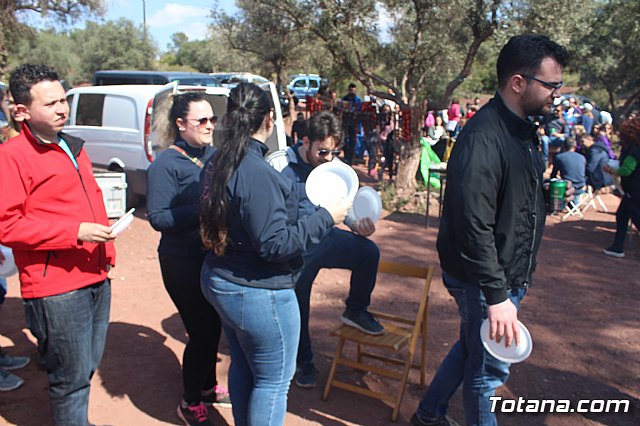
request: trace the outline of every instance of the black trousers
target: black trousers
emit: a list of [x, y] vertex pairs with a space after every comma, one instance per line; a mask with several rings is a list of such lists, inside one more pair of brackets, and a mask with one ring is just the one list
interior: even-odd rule
[[159, 259], [164, 285], [177, 309], [182, 320], [189, 338], [183, 354], [183, 366], [182, 370], [184, 393], [184, 398], [187, 403], [195, 403], [201, 401], [201, 392], [212, 389], [217, 384], [216, 373], [216, 366], [218, 347], [221, 334], [221, 323], [219, 315], [203, 296], [200, 287], [200, 272], [204, 257], [191, 258], [160, 255]]

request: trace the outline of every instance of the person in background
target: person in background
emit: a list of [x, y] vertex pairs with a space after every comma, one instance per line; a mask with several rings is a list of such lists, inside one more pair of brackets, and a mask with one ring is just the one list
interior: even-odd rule
[[345, 140], [344, 147], [345, 156], [344, 157], [346, 163], [350, 165], [352, 164], [355, 150], [357, 143], [357, 134], [359, 130], [360, 122], [360, 118], [359, 114], [362, 104], [360, 99], [356, 93], [356, 86], [354, 83], [350, 83], [348, 87], [348, 92], [342, 99], [342, 122]]
[[[30, 358], [25, 356], [10, 356], [0, 347], [0, 392], [5, 392], [14, 390], [20, 387], [24, 383], [23, 379], [8, 371], [13, 370], [22, 368], [28, 365], [30, 361]], [[5, 277], [0, 277], [0, 313], [5, 300], [5, 298], [7, 291], [7, 282]], [[4, 253], [0, 250], [0, 265], [4, 264], [5, 258]]]
[[446, 127], [449, 133], [449, 137], [456, 138], [459, 131], [460, 124], [460, 120], [462, 116], [459, 98], [452, 98], [450, 106], [447, 112], [448, 121]]
[[600, 142], [595, 143], [593, 137], [590, 135], [583, 135], [583, 147], [586, 151], [587, 165], [586, 175], [588, 184], [591, 185], [595, 192], [604, 187], [613, 185], [613, 180], [612, 176], [604, 172], [604, 166], [608, 164], [609, 158], [608, 151], [606, 146]]
[[8, 138], [16, 137], [20, 132], [21, 127], [24, 119], [21, 114], [17, 114], [15, 102], [10, 90], [7, 90], [6, 95], [4, 100], [8, 114], [7, 116], [9, 124], [9, 129]]
[[[598, 127], [594, 126], [594, 131], [596, 132], [595, 137], [596, 142], [600, 142], [602, 144], [607, 147], [608, 154], [610, 159], [615, 159], [616, 157], [612, 147], [612, 128], [610, 124], [603, 124], [604, 125]], [[609, 129], [606, 128], [607, 125], [609, 126]]]
[[574, 196], [584, 192], [584, 188], [586, 184], [586, 160], [585, 156], [576, 152], [577, 146], [576, 142], [573, 138], [567, 137], [564, 143], [564, 152], [558, 154], [554, 157], [551, 178], [555, 178], [559, 173], [562, 179], [570, 181], [575, 189]]
[[293, 145], [301, 144], [304, 137], [306, 133], [306, 121], [302, 112], [298, 112], [296, 121], [293, 123], [292, 127], [291, 134]]
[[497, 423], [489, 399], [508, 378], [510, 365], [495, 358], [484, 349], [480, 333], [481, 324], [488, 317], [491, 339], [510, 345], [519, 343], [518, 308], [530, 285], [545, 222], [545, 208], [543, 188], [544, 163], [538, 148], [535, 124], [528, 117], [547, 114], [562, 85], [563, 68], [567, 65], [568, 54], [565, 49], [546, 37], [537, 35], [521, 35], [512, 37], [500, 52], [497, 62], [498, 92], [476, 115], [459, 135], [447, 167], [447, 187], [437, 243], [444, 284], [457, 303], [461, 320], [459, 339], [442, 362], [410, 423], [416, 426], [450, 425], [446, 416], [450, 399], [462, 384], [465, 421], [470, 425], [493, 425]]
[[603, 166], [605, 171], [615, 176], [620, 176], [622, 189], [624, 193], [616, 214], [616, 230], [613, 245], [603, 250], [606, 255], [618, 258], [624, 258], [624, 243], [628, 228], [629, 219], [640, 230], [640, 116], [635, 116], [624, 121], [620, 126], [619, 134], [622, 145], [622, 150], [620, 158], [620, 166], [617, 170], [607, 165]]
[[27, 325], [38, 344], [39, 364], [47, 371], [53, 424], [58, 426], [87, 426], [91, 379], [100, 362], [104, 349], [109, 321], [111, 290], [108, 272], [115, 263], [115, 252], [112, 241], [117, 237], [111, 233], [101, 191], [93, 175], [92, 164], [83, 148], [84, 141], [62, 132], [69, 113], [65, 91], [55, 71], [43, 65], [23, 64], [10, 74], [10, 89], [15, 101], [15, 113], [24, 119], [20, 134], [0, 146], [0, 195], [0, 242], [12, 248], [19, 275]]
[[595, 120], [594, 118], [593, 107], [590, 103], [585, 103], [583, 106], [583, 113], [580, 119], [580, 122], [584, 128], [586, 134], [591, 134]]
[[220, 315], [228, 342], [231, 359], [229, 386], [235, 426], [257, 425], [266, 426], [283, 425], [289, 387], [295, 371], [300, 329], [300, 315], [294, 287], [303, 264], [303, 253], [330, 233], [334, 226], [344, 220], [351, 203], [340, 199], [303, 217], [299, 215], [299, 200], [293, 184], [263, 159], [268, 149], [264, 142], [272, 132], [274, 124], [273, 108], [266, 93], [254, 84], [241, 83], [230, 91], [227, 103], [227, 111], [223, 119], [220, 146], [206, 165], [202, 178], [201, 236], [208, 250], [201, 275], [201, 290]]
[[147, 216], [152, 227], [162, 233], [158, 249], [160, 267], [165, 288], [177, 309], [188, 336], [182, 359], [183, 398], [177, 408], [177, 414], [185, 425], [209, 425], [207, 405], [231, 406], [226, 388], [218, 384], [216, 372], [216, 363], [221, 331], [221, 323], [219, 315], [203, 296], [200, 287], [200, 275], [205, 253], [199, 234], [199, 208], [200, 204], [199, 179], [202, 168], [213, 152], [213, 132], [217, 118], [204, 94], [196, 91], [172, 96], [163, 137], [168, 146], [149, 167], [147, 173]]

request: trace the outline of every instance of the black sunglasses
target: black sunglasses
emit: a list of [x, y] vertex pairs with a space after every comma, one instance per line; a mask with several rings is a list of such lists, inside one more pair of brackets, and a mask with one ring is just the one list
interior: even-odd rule
[[341, 150], [337, 149], [338, 150], [320, 149], [317, 152], [319, 156], [325, 157], [326, 156], [330, 153], [331, 153], [333, 157], [338, 157], [341, 152]]

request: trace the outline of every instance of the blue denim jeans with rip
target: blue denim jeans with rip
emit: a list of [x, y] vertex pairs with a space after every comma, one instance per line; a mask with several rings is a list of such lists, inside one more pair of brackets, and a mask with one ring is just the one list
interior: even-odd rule
[[24, 304], [27, 326], [38, 342], [38, 362], [47, 371], [53, 423], [60, 426], [86, 426], [88, 422], [88, 410], [90, 381], [101, 360], [105, 345], [109, 319], [111, 296], [111, 287], [108, 279], [96, 284], [58, 295], [39, 298], [25, 299]]
[[[484, 349], [480, 335], [480, 327], [487, 314], [488, 306], [480, 287], [460, 281], [443, 271], [443, 281], [450, 294], [455, 298], [461, 319], [460, 337], [440, 365], [428, 390], [421, 401], [416, 412], [419, 417], [425, 420], [440, 418], [446, 415], [449, 401], [462, 383], [463, 389], [463, 404], [467, 424], [473, 426], [480, 425], [484, 426], [497, 425], [495, 414], [490, 412], [491, 402], [488, 397], [495, 395], [495, 389], [507, 382], [510, 364], [497, 360]], [[509, 298], [518, 309], [527, 290], [523, 288], [512, 288], [509, 292]]]
[[231, 359], [229, 371], [229, 388], [235, 425], [240, 426], [252, 425], [279, 426], [283, 424], [286, 411], [288, 390], [295, 371], [295, 360], [300, 330], [300, 317], [295, 294], [293, 289], [274, 290], [244, 286], [230, 282], [209, 270], [205, 262], [202, 270], [201, 283], [202, 291], [205, 297], [219, 313], [228, 342]]
[[371, 294], [375, 286], [380, 253], [376, 244], [371, 240], [349, 231], [333, 228], [329, 234], [318, 244], [309, 249], [304, 255], [304, 265], [296, 284], [295, 291], [300, 310], [301, 326], [300, 341], [297, 358], [297, 364], [300, 369], [313, 363], [313, 355], [309, 327], [311, 289], [314, 281], [321, 268], [331, 268], [351, 270], [349, 293], [346, 302], [346, 309], [352, 312], [359, 312], [367, 309], [371, 301]]

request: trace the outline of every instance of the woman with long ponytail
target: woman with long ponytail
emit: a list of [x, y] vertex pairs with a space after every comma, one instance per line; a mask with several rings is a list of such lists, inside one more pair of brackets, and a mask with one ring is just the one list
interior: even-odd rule
[[293, 288], [302, 265], [302, 252], [325, 236], [334, 225], [343, 221], [350, 204], [344, 200], [317, 210], [314, 215], [298, 218], [298, 200], [291, 181], [270, 167], [263, 158], [268, 149], [264, 143], [273, 130], [273, 112], [268, 95], [255, 84], [242, 83], [231, 90], [228, 100], [227, 111], [221, 122], [220, 146], [206, 166], [202, 177], [201, 234], [205, 246], [209, 248], [201, 274], [202, 293], [219, 313], [228, 342], [231, 356], [229, 387], [235, 424], [239, 426], [250, 425], [283, 425], [289, 385], [294, 373], [300, 329], [299, 309]]

